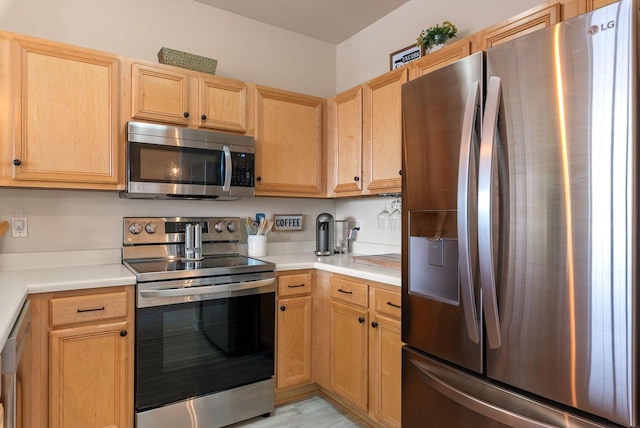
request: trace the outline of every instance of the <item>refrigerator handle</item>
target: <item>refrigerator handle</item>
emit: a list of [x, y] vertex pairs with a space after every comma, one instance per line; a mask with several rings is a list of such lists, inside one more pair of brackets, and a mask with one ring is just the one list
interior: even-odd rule
[[475, 131], [475, 122], [480, 96], [479, 82], [475, 81], [472, 85], [467, 95], [462, 127], [462, 134], [460, 148], [458, 175], [458, 195], [457, 199], [458, 215], [457, 227], [458, 231], [459, 272], [461, 293], [467, 331], [470, 340], [476, 343], [480, 342], [478, 322], [474, 290], [471, 249], [469, 235], [469, 207], [471, 162], [473, 154], [473, 144], [477, 137]]
[[497, 302], [496, 284], [494, 267], [492, 235], [492, 197], [494, 156], [496, 148], [497, 123], [501, 94], [501, 78], [492, 75], [488, 82], [481, 141], [478, 180], [478, 245], [480, 268], [480, 277], [486, 329], [489, 347], [494, 349], [501, 347], [500, 324]]
[[410, 363], [416, 367], [419, 377], [431, 388], [462, 406], [469, 409], [474, 412], [501, 423], [507, 426], [515, 426], [523, 428], [553, 428], [553, 426], [527, 417], [482, 400], [476, 396], [470, 395], [441, 379], [435, 374], [429, 370], [428, 366], [420, 362], [409, 358]]

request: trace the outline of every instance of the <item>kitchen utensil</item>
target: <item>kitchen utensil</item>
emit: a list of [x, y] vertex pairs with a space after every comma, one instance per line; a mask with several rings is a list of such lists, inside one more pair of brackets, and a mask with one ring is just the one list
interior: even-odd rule
[[335, 253], [344, 253], [348, 252], [348, 237], [349, 233], [348, 228], [348, 220], [335, 220], [334, 225], [334, 235]]

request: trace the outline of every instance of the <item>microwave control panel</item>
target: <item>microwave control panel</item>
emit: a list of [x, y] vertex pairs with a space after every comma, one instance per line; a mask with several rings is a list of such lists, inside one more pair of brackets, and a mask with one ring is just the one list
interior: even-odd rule
[[232, 152], [232, 166], [231, 186], [242, 187], [254, 187], [255, 165], [255, 155], [252, 153], [242, 153]]

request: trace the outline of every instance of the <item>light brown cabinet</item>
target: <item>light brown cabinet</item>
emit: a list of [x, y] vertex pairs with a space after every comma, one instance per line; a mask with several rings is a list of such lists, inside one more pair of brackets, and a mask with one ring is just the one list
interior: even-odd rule
[[389, 427], [401, 427], [401, 397], [402, 363], [401, 350], [402, 346], [401, 335], [401, 297], [399, 292], [380, 288], [371, 288], [371, 295], [372, 307], [370, 312], [371, 320], [369, 357], [370, 361], [370, 412], [377, 421]]
[[249, 113], [248, 86], [244, 82], [206, 74], [188, 71], [173, 67], [146, 63], [138, 61], [129, 61], [127, 67], [130, 71], [131, 101], [131, 118], [188, 126], [244, 133], [249, 132]]
[[2, 148], [0, 152], [0, 185], [43, 187], [102, 189], [120, 189], [124, 186], [123, 146], [119, 130], [121, 78], [123, 60], [115, 55], [9, 33], [0, 33], [0, 49], [2, 57], [0, 73], [11, 78], [1, 80], [3, 96], [0, 100], [0, 116], [14, 126], [6, 126], [2, 131]]
[[410, 79], [413, 79], [419, 77], [443, 67], [469, 55], [471, 51], [471, 41], [468, 37], [450, 44], [434, 52], [428, 54], [410, 63], [409, 67]]
[[331, 389], [337, 394], [348, 400], [362, 410], [366, 411], [368, 403], [368, 343], [367, 310], [353, 305], [346, 305], [332, 300], [331, 307]]
[[329, 166], [328, 176], [330, 196], [347, 196], [360, 194], [362, 190], [362, 140], [363, 122], [362, 87], [359, 86], [337, 95], [328, 101], [328, 130], [329, 148], [328, 152]]
[[95, 427], [128, 428], [133, 426], [133, 394], [134, 286], [31, 295], [34, 316], [32, 328], [33, 350], [31, 354], [34, 374], [30, 412], [34, 427], [43, 426], [66, 428]]
[[[317, 329], [316, 347], [318, 370], [317, 382], [361, 415], [381, 425], [389, 427], [399, 427], [401, 419], [401, 299], [400, 292], [393, 287], [335, 274], [320, 273], [318, 284], [318, 301], [314, 303]], [[327, 369], [322, 368], [322, 359], [328, 359], [330, 363]], [[329, 334], [323, 334], [328, 321], [330, 328]]]
[[385, 74], [364, 84], [363, 91], [363, 187], [366, 193], [376, 194], [401, 191], [402, 145], [402, 86], [408, 79], [408, 68], [402, 68]]
[[312, 286], [312, 274], [307, 271], [282, 274], [278, 278], [277, 331], [276, 368], [276, 389], [280, 390], [291, 387], [309, 384], [312, 380], [312, 300], [311, 296]]
[[265, 196], [284, 196], [317, 197], [325, 196], [323, 113], [325, 103], [324, 99], [266, 87], [257, 86], [255, 90], [256, 110], [256, 188], [256, 195]]
[[408, 67], [403, 67], [371, 80], [362, 85], [339, 94], [328, 101], [329, 176], [329, 186], [330, 196], [351, 196], [395, 192], [401, 191], [401, 146], [402, 138], [401, 87], [408, 79]]
[[126, 392], [127, 360], [129, 354], [126, 337], [122, 336], [133, 327], [125, 321], [111, 323], [74, 327], [50, 331], [50, 428], [85, 427], [126, 427], [131, 425], [132, 414], [127, 412]]
[[488, 49], [490, 48], [541, 29], [555, 24], [561, 21], [561, 13], [562, 7], [560, 2], [549, 5], [550, 4], [544, 4], [512, 17], [507, 20], [487, 28], [473, 35], [473, 44], [472, 51], [475, 52]]

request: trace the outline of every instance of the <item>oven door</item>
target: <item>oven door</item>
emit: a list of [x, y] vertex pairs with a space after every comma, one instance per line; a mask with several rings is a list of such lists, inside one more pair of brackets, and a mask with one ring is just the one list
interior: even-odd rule
[[206, 285], [206, 279], [164, 282], [158, 283], [138, 284], [138, 299], [136, 317], [136, 409], [138, 413], [190, 398], [228, 390], [272, 378], [274, 374], [275, 302], [275, 286], [272, 278], [221, 285]]

